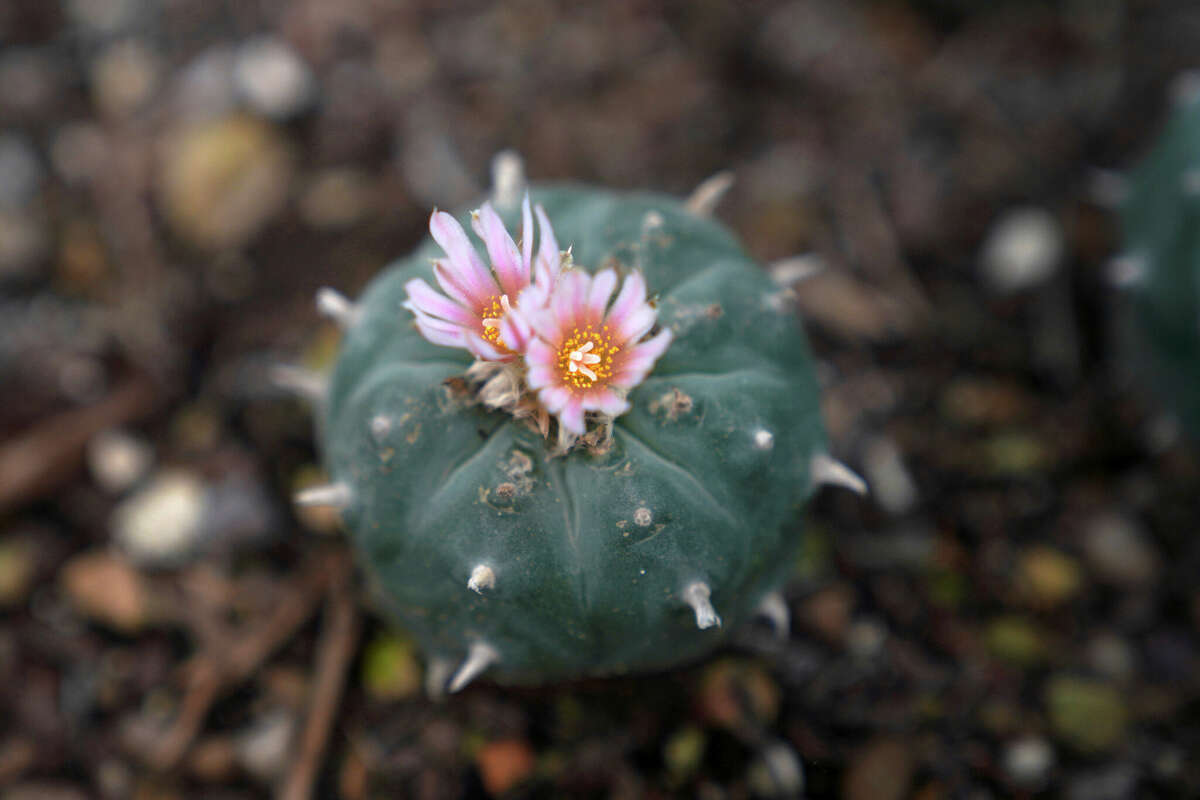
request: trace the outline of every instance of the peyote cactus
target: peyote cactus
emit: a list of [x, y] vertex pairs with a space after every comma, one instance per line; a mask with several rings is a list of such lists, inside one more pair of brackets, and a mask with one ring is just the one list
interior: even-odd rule
[[[723, 632], [758, 613], [787, 617], [778, 589], [789, 574], [800, 541], [793, 521], [798, 508], [822, 481], [861, 488], [858, 477], [827, 456], [812, 360], [785, 290], [773, 284], [720, 225], [669, 197], [557, 186], [533, 188], [524, 202], [485, 204], [472, 218], [481, 245], [473, 245], [455, 218], [437, 211], [430, 223], [435, 239], [379, 276], [355, 305], [324, 289], [318, 305], [344, 324], [345, 338], [321, 406], [324, 458], [335, 483], [302, 493], [298, 501], [339, 505], [368, 571], [376, 578], [391, 608], [429, 654], [436, 687], [456, 691], [485, 671], [498, 682], [524, 683], [661, 668], [699, 655], [717, 645]], [[531, 204], [539, 220], [540, 244], [535, 256]], [[506, 233], [523, 220], [519, 245]]]
[[1126, 254], [1116, 261], [1118, 281], [1127, 285], [1135, 299], [1140, 330], [1150, 352], [1156, 377], [1170, 403], [1193, 433], [1200, 433], [1200, 93], [1195, 86], [1198, 76], [1180, 82], [1179, 101], [1155, 145], [1129, 179], [1122, 210]]

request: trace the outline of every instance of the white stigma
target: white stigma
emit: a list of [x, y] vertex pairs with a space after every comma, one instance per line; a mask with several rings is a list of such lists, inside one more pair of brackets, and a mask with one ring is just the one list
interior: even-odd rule
[[595, 346], [594, 342], [589, 340], [585, 344], [568, 354], [568, 368], [571, 373], [579, 372], [594, 382], [597, 378], [597, 374], [586, 365], [600, 364], [601, 357], [590, 352]]
[[[485, 328], [498, 328], [502, 318], [485, 318], [481, 321]], [[504, 314], [511, 312], [512, 308], [507, 294], [503, 294], [500, 299], [500, 303]]]

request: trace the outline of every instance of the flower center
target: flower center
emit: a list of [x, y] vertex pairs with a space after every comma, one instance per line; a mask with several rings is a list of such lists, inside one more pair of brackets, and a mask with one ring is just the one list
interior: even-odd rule
[[570, 337], [563, 342], [558, 351], [557, 364], [563, 381], [569, 386], [581, 389], [586, 389], [610, 376], [613, 357], [621, 348], [614, 346], [606, 324], [597, 332], [591, 325], [583, 329], [575, 328]]
[[510, 351], [503, 341], [500, 335], [500, 324], [503, 316], [511, 310], [510, 302], [507, 294], [492, 297], [490, 303], [483, 308], [480, 313], [483, 330], [482, 337], [502, 351]]

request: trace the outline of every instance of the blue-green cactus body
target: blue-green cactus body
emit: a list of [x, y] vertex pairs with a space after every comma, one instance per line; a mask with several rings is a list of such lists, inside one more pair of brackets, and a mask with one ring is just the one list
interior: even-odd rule
[[1154, 147], [1131, 176], [1122, 212], [1127, 262], [1137, 267], [1132, 287], [1136, 301], [1140, 327], [1154, 362], [1155, 373], [1165, 396], [1187, 426], [1200, 435], [1200, 97], [1179, 103]]
[[[544, 205], [559, 240], [582, 268], [641, 269], [658, 300], [659, 324], [672, 328], [675, 339], [645, 382], [631, 393], [632, 410], [616, 420], [611, 444], [577, 447], [563, 457], [526, 422], [471, 404], [452, 380], [472, 363], [466, 351], [432, 345], [420, 336], [403, 304], [406, 280], [431, 276], [431, 260], [442, 254], [431, 241], [377, 278], [360, 302], [358, 322], [348, 330], [334, 373], [326, 409], [324, 450], [331, 476], [352, 491], [345, 517], [367, 569], [377, 578], [392, 609], [432, 656], [458, 662], [475, 643], [486, 642], [497, 658], [487, 675], [500, 681], [525, 683], [664, 667], [702, 654], [753, 613], [764, 596], [786, 580], [799, 543], [795, 512], [811, 492], [810, 458], [826, 449], [809, 349], [786, 298], [720, 225], [689, 213], [670, 197], [558, 187], [533, 190], [531, 199]], [[697, 581], [706, 585], [724, 625], [701, 629], [684, 592]], [[478, 567], [486, 567], [483, 584], [467, 585]]]

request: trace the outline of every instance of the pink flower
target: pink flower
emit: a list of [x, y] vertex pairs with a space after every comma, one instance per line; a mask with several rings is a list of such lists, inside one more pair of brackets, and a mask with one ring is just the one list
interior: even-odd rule
[[534, 334], [526, 347], [527, 382], [547, 411], [559, 418], [560, 424], [569, 434], [584, 435], [584, 411], [598, 411], [613, 418], [630, 410], [626, 394], [643, 380], [672, 340], [671, 330], [665, 329], [646, 341], [640, 341], [654, 326], [658, 312], [646, 302], [646, 284], [640, 272], [630, 273], [611, 307], [608, 302], [618, 282], [616, 273], [608, 268], [593, 276], [574, 270], [563, 273], [541, 309], [523, 302], [520, 316], [528, 320]]
[[430, 218], [430, 232], [447, 257], [434, 261], [434, 277], [445, 294], [437, 292], [423, 279], [414, 279], [404, 285], [409, 297], [404, 306], [414, 312], [418, 329], [425, 338], [434, 344], [465, 348], [481, 360], [510, 361], [525, 350], [532, 332], [527, 325], [510, 313], [518, 296], [533, 283], [540, 290], [529, 297], [548, 295], [560, 270], [561, 258], [554, 232], [541, 205], [536, 207], [541, 239], [536, 261], [533, 256], [533, 228], [529, 197], [523, 202], [522, 245], [520, 251], [494, 210], [487, 202], [472, 216], [472, 228], [485, 245], [492, 267], [485, 266], [458, 220], [446, 212], [435, 211]]

